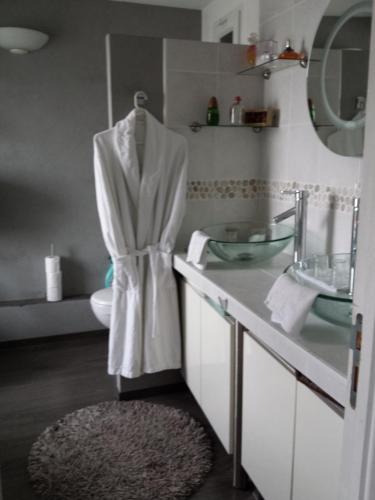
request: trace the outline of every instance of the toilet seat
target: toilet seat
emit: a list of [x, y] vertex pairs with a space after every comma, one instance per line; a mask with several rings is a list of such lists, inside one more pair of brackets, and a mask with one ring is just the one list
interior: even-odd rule
[[97, 291], [91, 295], [90, 300], [91, 306], [94, 313], [96, 317], [102, 324], [108, 328], [110, 327], [110, 321], [112, 302], [113, 293], [112, 288], [105, 288]]
[[101, 289], [92, 294], [91, 299], [91, 301], [103, 306], [111, 306], [112, 302], [113, 292], [111, 287], [107, 288]]

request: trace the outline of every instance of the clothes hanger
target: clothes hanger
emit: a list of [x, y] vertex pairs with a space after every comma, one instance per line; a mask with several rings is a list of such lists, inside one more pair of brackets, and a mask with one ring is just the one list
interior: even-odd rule
[[145, 103], [148, 99], [147, 94], [143, 91], [137, 91], [134, 95], [134, 105], [136, 116], [136, 131], [135, 135], [136, 143], [139, 146], [144, 144], [145, 138], [146, 114], [145, 111]]
[[134, 107], [136, 111], [136, 117], [140, 119], [145, 119], [145, 112], [144, 107], [145, 109], [145, 104], [148, 100], [148, 98], [147, 94], [143, 91], [137, 91], [134, 95]]

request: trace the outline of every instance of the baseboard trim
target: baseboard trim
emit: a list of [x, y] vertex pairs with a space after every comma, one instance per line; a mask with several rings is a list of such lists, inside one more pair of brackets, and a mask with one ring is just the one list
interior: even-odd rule
[[119, 393], [119, 401], [126, 401], [136, 399], [141, 399], [145, 398], [164, 394], [168, 394], [182, 392], [187, 392], [188, 389], [184, 381], [179, 383], [153, 387]]

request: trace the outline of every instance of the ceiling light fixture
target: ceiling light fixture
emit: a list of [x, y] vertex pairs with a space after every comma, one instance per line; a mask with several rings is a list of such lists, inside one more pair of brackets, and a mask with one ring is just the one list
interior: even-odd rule
[[49, 39], [48, 35], [39, 31], [25, 28], [11, 27], [0, 27], [0, 48], [7, 50], [14, 54], [22, 55], [41, 48], [46, 44]]

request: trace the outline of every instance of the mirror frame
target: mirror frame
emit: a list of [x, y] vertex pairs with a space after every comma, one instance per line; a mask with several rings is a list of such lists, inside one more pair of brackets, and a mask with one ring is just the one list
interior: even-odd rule
[[335, 126], [340, 129], [352, 130], [365, 126], [366, 115], [358, 120], [343, 120], [333, 111], [329, 103], [326, 88], [326, 73], [329, 54], [329, 51], [337, 34], [345, 23], [354, 16], [363, 13], [367, 13], [372, 14], [372, 3], [369, 1], [363, 1], [354, 5], [345, 11], [335, 24], [326, 42], [324, 49], [320, 82], [323, 104], [329, 117]]

